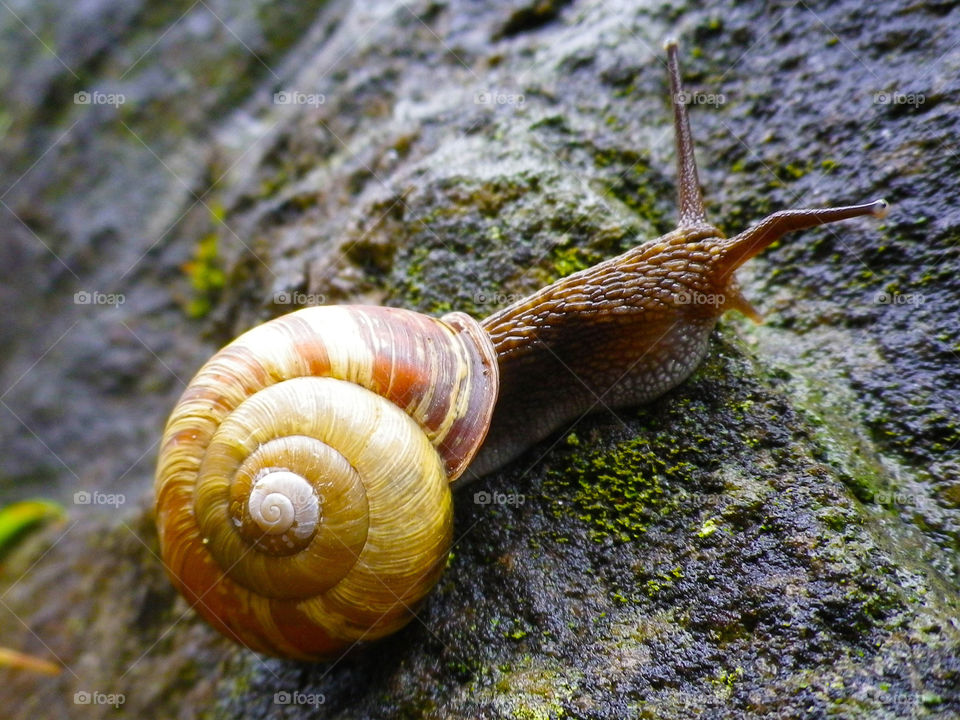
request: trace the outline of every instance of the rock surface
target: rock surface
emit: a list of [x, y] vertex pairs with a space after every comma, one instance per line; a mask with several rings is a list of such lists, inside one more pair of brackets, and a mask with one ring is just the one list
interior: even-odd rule
[[[0, 698], [9, 717], [428, 718], [957, 717], [960, 709], [960, 210], [953, 201], [960, 94], [960, 2], [796, 5], [590, 2], [130, 2], [95, 0], [78, 4], [10, 2], [0, 9], [2, 263], [0, 267], [0, 501], [43, 495], [66, 503], [70, 519], [32, 536], [1, 559], [0, 644], [63, 662], [57, 678], [1, 669]], [[596, 414], [456, 495], [456, 542], [445, 577], [413, 623], [393, 638], [331, 664], [311, 665], [263, 658], [229, 644], [193, 616], [162, 574], [149, 509], [153, 466], [163, 421], [189, 377], [219, 345], [255, 324], [304, 304], [374, 301], [438, 314], [454, 308], [482, 316], [540, 285], [671, 229], [674, 217], [672, 136], [661, 41], [678, 36], [710, 216], [730, 234], [777, 208], [888, 198], [894, 207], [886, 222], [856, 221], [787, 238], [740, 272], [747, 294], [769, 317], [762, 327], [728, 316], [714, 338], [710, 359], [688, 382], [646, 408]], [[102, 693], [82, 708], [75, 693]]]

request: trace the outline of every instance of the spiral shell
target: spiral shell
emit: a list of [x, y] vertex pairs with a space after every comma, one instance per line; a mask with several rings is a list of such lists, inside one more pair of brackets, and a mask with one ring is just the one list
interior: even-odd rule
[[191, 604], [222, 633], [260, 652], [305, 659], [328, 659], [357, 643], [382, 637], [402, 627], [440, 576], [450, 548], [452, 521], [450, 483], [460, 476], [485, 438], [499, 383], [492, 344], [473, 319], [455, 312], [439, 320], [392, 308], [345, 306], [306, 308], [249, 330], [210, 359], [189, 385], [169, 419], [162, 444], [156, 479], [157, 520], [164, 562], [172, 579]]

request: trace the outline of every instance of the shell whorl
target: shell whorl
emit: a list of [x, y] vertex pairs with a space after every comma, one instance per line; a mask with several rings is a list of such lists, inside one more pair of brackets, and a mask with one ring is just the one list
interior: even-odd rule
[[265, 540], [278, 535], [283, 539], [283, 544], [292, 550], [296, 548], [298, 543], [308, 540], [316, 531], [320, 517], [319, 499], [313, 485], [304, 477], [294, 472], [281, 468], [265, 468], [260, 471], [251, 488], [247, 503], [247, 511], [253, 524], [251, 532], [262, 536]]
[[733, 274], [738, 267], [786, 233], [846, 219], [887, 213], [885, 201], [838, 207], [779, 211], [730, 239], [707, 220], [698, 176], [675, 42], [665, 44], [674, 110], [679, 218], [677, 229], [605, 262], [562, 279], [478, 323], [457, 312], [438, 320], [406, 311], [375, 307], [320, 307], [292, 313], [251, 330], [216, 354], [196, 375], [171, 416], [163, 440], [156, 479], [157, 521], [164, 560], [172, 579], [191, 604], [223, 633], [259, 651], [300, 658], [328, 659], [357, 642], [384, 636], [410, 621], [412, 609], [436, 582], [448, 551], [451, 532], [450, 484], [464, 473], [490, 429], [490, 436], [471, 473], [475, 478], [510, 461], [535, 442], [600, 406], [617, 407], [647, 402], [684, 380], [702, 359], [716, 319], [732, 308], [758, 321], [760, 316], [743, 296]]
[[457, 313], [440, 320], [397, 309], [372, 307], [324, 307], [301, 310], [252, 329], [219, 352], [197, 373], [169, 419], [161, 450], [156, 482], [157, 516], [164, 561], [174, 582], [202, 615], [223, 633], [258, 651], [310, 659], [328, 658], [362, 640], [371, 640], [399, 629], [435, 583], [445, 563], [451, 538], [452, 508], [449, 485], [469, 463], [483, 439], [496, 398], [497, 376], [492, 346], [475, 322]]

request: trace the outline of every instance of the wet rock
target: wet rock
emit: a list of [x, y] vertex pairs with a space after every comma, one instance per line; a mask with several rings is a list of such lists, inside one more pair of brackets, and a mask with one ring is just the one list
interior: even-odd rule
[[[958, 210], [952, 200], [958, 89], [956, 4], [834, 3], [829, 8], [615, 3], [122, 3], [106, 0], [62, 9], [46, 3], [15, 4], [0, 13], [3, 146], [0, 197], [6, 232], [0, 269], [0, 435], [0, 499], [45, 495], [67, 503], [71, 520], [26, 540], [0, 567], [1, 644], [61, 661], [67, 669], [54, 679], [2, 669], [4, 705], [14, 717], [72, 717], [78, 693], [123, 694], [123, 704], [84, 707], [92, 717], [658, 717], [953, 717], [960, 713], [960, 503]], [[310, 665], [258, 657], [217, 636], [191, 613], [162, 574], [149, 507], [156, 446], [164, 419], [190, 376], [217, 346], [255, 324], [304, 304], [371, 301], [436, 313], [456, 309], [482, 316], [539, 286], [672, 228], [673, 152], [661, 40], [679, 36], [710, 217], [730, 234], [777, 208], [887, 198], [894, 206], [885, 222], [856, 221], [785, 238], [740, 273], [747, 294], [769, 316], [762, 327], [728, 316], [714, 337], [710, 359], [689, 381], [648, 407], [595, 415], [456, 495], [456, 544], [445, 576], [414, 622], [391, 639], [330, 664]], [[74, 505], [81, 490], [124, 503]]]

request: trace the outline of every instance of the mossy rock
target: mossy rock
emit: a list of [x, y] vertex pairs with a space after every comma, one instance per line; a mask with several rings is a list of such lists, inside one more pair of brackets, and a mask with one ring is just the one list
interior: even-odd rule
[[[960, 212], [950, 198], [960, 162], [952, 152], [960, 84], [948, 61], [960, 38], [960, 8], [952, 2], [768, 8], [761, 3], [590, 5], [567, 2], [496, 4], [294, 2], [136, 3], [108, 1], [67, 7], [40, 2], [0, 16], [4, 151], [0, 185], [8, 235], [0, 277], [0, 395], [0, 500], [45, 496], [67, 506], [68, 521], [19, 536], [0, 566], [1, 644], [64, 665], [56, 678], [2, 669], [4, 707], [10, 717], [421, 718], [956, 717], [960, 715], [960, 396], [960, 282], [952, 268], [960, 242]], [[455, 495], [457, 539], [441, 582], [409, 627], [381, 643], [320, 666], [259, 657], [221, 638], [187, 609], [161, 568], [150, 507], [155, 443], [184, 382], [218, 346], [256, 323], [311, 302], [374, 302], [438, 313], [460, 309], [482, 316], [551, 281], [669, 230], [674, 216], [671, 120], [660, 42], [678, 35], [688, 89], [716, 102], [692, 106], [693, 129], [710, 218], [730, 234], [778, 208], [888, 198], [893, 210], [885, 222], [858, 221], [787, 237], [742, 270], [744, 291], [769, 317], [762, 327], [728, 316], [711, 339], [709, 359], [687, 382], [648, 406], [592, 415]], [[75, 104], [75, 92], [125, 93], [119, 107]], [[117, 509], [73, 503], [80, 490], [125, 497]], [[123, 694], [123, 704], [76, 706], [77, 693]], [[78, 291], [124, 297], [112, 306], [77, 304]], [[278, 104], [279, 92], [303, 92], [314, 104]]]

